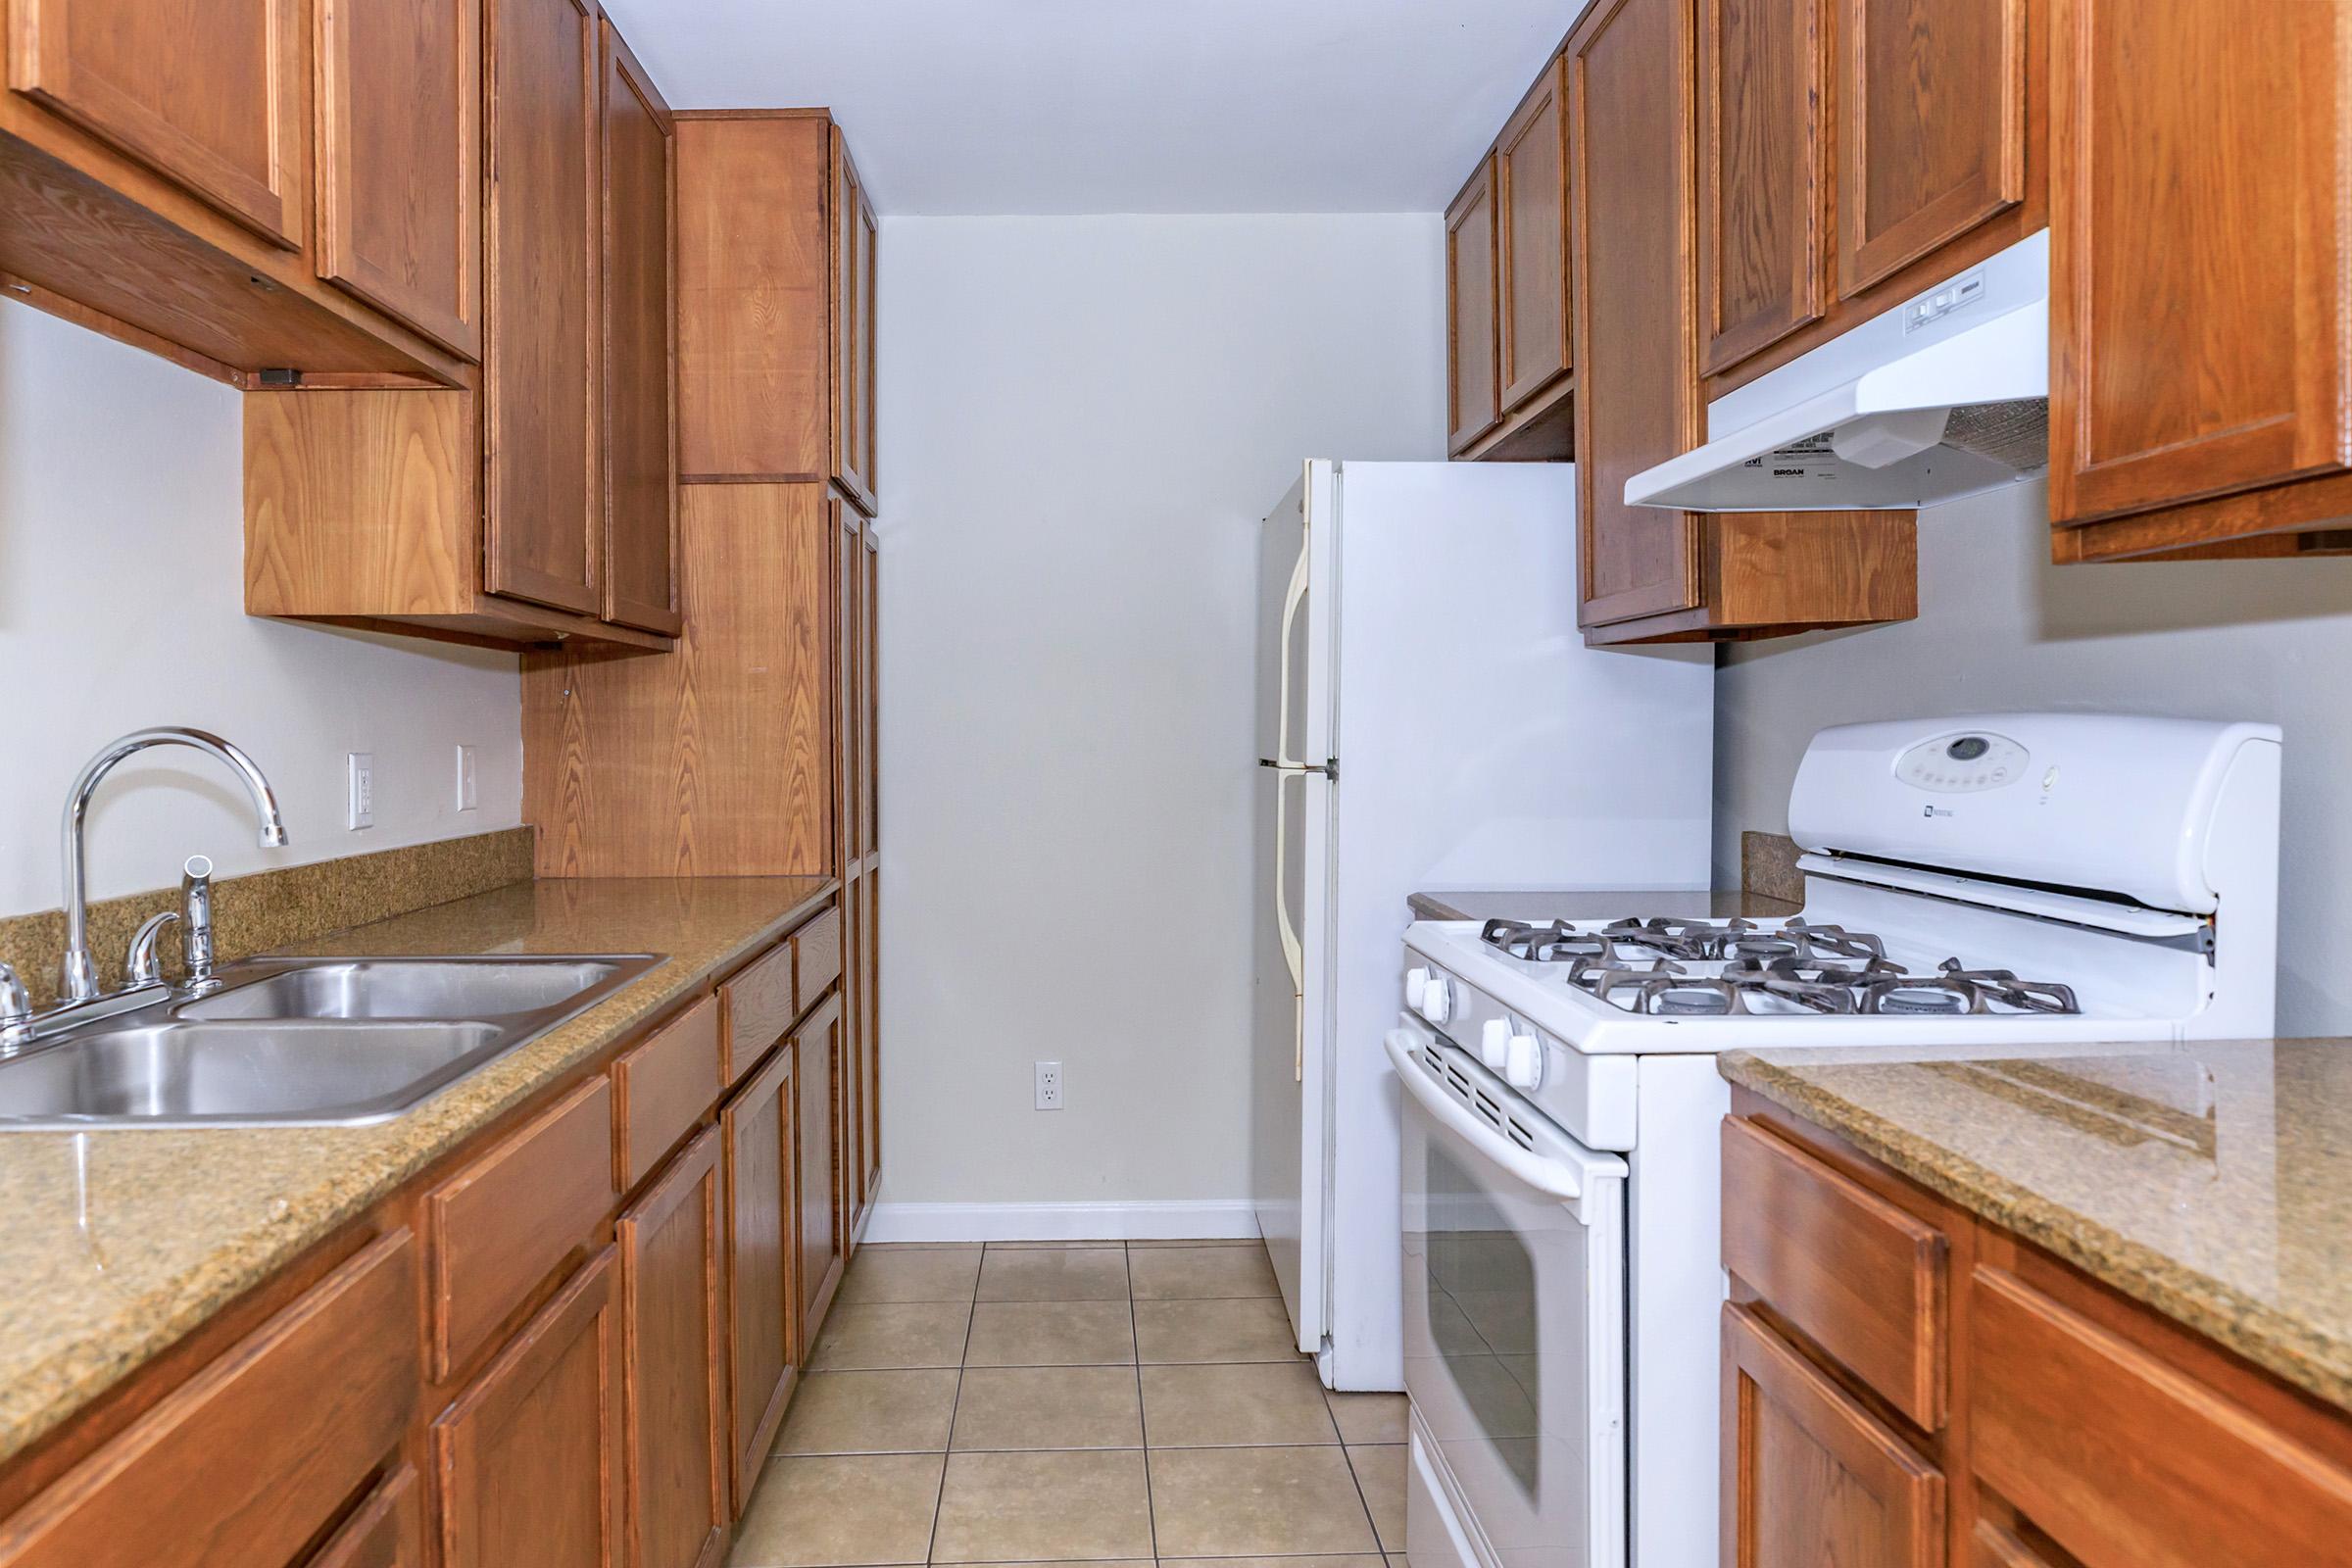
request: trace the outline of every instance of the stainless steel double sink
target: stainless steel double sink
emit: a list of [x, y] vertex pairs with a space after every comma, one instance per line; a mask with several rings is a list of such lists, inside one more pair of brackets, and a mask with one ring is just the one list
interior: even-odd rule
[[74, 1026], [0, 1060], [0, 1131], [252, 1126], [356, 1126], [388, 1120], [590, 1008], [662, 960], [660, 955], [258, 959], [222, 967], [218, 988], [195, 998], [158, 990], [155, 1001]]

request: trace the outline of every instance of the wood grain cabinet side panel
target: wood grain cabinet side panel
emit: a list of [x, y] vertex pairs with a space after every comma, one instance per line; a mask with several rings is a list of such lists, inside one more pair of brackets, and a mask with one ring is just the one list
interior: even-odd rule
[[605, 473], [602, 499], [606, 619], [663, 635], [675, 636], [684, 624], [679, 593], [673, 236], [674, 124], [669, 106], [610, 21], [603, 24], [602, 109]]
[[1970, 1333], [1973, 1463], [1976, 1474], [2071, 1553], [2091, 1565], [2130, 1563], [2135, 1568], [2209, 1568], [2216, 1563], [2342, 1563], [2352, 1542], [2352, 1470], [2007, 1271], [1980, 1265], [1973, 1273]]
[[613, 1251], [609, 1248], [586, 1264], [514, 1338], [467, 1390], [435, 1421], [430, 1438], [439, 1481], [441, 1568], [620, 1568], [622, 1446], [619, 1310]]
[[482, 0], [311, 0], [318, 56], [315, 113], [318, 201], [317, 273], [470, 361], [480, 354], [481, 207], [480, 64]]
[[22, 1568], [241, 1568], [287, 1562], [323, 1529], [399, 1442], [418, 1398], [418, 1248], [404, 1229], [371, 1243], [257, 1331], [204, 1369], [0, 1526], [0, 1566]]
[[306, 58], [303, 0], [16, 0], [9, 35], [9, 85], [174, 181], [266, 239], [291, 250], [303, 245], [308, 219], [303, 70]]
[[1778, 1314], [1925, 1432], [1943, 1425], [1947, 1333], [1946, 1245], [1941, 1233], [1779, 1137], [1734, 1116], [1722, 1128], [1723, 1184], [1737, 1201], [1725, 1209], [1723, 1264]]
[[719, 1132], [712, 1128], [688, 1148], [658, 1184], [621, 1215], [617, 1230], [623, 1308], [623, 1386], [626, 1461], [624, 1511], [629, 1568], [709, 1568], [723, 1548], [729, 1517], [721, 1315], [722, 1207]]
[[1691, 183], [1693, 148], [1693, 24], [1690, 0], [1597, 0], [1569, 41], [1573, 296], [1578, 394], [1575, 407], [1582, 623], [1591, 627], [1700, 606], [1699, 529], [1689, 514], [1626, 505], [1623, 484], [1634, 474], [1698, 444], [1703, 426], [1697, 391]]
[[422, 1492], [416, 1469], [404, 1464], [383, 1481], [312, 1561], [307, 1568], [425, 1568], [425, 1532]]
[[598, 15], [592, 0], [487, 0], [488, 268], [485, 332], [485, 587], [489, 591], [595, 617], [604, 608], [600, 379], [601, 342], [599, 211], [601, 205]]
[[1717, 373], [1820, 318], [1824, 309], [1824, 35], [1821, 0], [1700, 0], [1697, 112], [1700, 277], [1704, 370]]
[[722, 1089], [721, 1003], [717, 997], [707, 997], [645, 1042], [617, 1057], [612, 1068], [622, 1191], [635, 1190], [716, 1102]]
[[2051, 517], [2062, 525], [2343, 470], [2352, 448], [2352, 231], [2342, 172], [2352, 154], [2352, 118], [2343, 111], [2352, 60], [2352, 9], [2340, 5], [2183, 0], [2167, 8], [2160, 27], [2132, 0], [2052, 0], [2052, 240]]
[[1877, 1568], [1942, 1568], [1945, 1478], [1749, 1311], [1727, 1304], [1723, 1321], [1723, 1563], [1738, 1568], [1808, 1568], [1820, 1564], [1867, 1564]]
[[444, 1379], [467, 1363], [496, 1330], [566, 1262], [584, 1250], [618, 1198], [612, 1158], [612, 1097], [610, 1079], [600, 1074], [573, 1089], [538, 1117], [428, 1194], [423, 1203], [432, 1259], [433, 1372]]
[[1840, 296], [1856, 295], [2026, 199], [2027, 0], [1841, 0], [1838, 96], [1841, 118], [1838, 271]]
[[1495, 164], [1491, 155], [1470, 177], [1446, 214], [1448, 330], [1447, 443], [1449, 455], [1462, 453], [1500, 422], [1502, 413], [1499, 347], [1499, 219], [1496, 206]]
[[1554, 58], [1504, 128], [1496, 145], [1501, 278], [1501, 403], [1506, 412], [1515, 411], [1569, 369], [1571, 349], [1569, 291], [1565, 61]]

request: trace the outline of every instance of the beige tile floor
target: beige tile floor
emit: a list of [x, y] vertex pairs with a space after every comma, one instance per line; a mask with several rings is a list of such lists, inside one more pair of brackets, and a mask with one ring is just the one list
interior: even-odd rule
[[738, 1535], [733, 1568], [866, 1568], [918, 1564], [1072, 1564], [1214, 1568], [1403, 1568], [1404, 1410], [1401, 1396], [1328, 1395], [1293, 1346], [1274, 1277], [1260, 1243], [864, 1247], [848, 1272]]

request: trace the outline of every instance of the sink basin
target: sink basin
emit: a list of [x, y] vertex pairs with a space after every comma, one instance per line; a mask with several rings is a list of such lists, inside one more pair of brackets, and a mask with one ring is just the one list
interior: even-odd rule
[[285, 969], [179, 1005], [176, 1016], [189, 1020], [310, 1019], [469, 1019], [529, 1013], [569, 1003], [615, 975], [623, 960], [608, 958], [500, 959], [344, 959]]
[[662, 960], [659, 956], [265, 958], [224, 967], [220, 990], [194, 1000], [157, 991], [155, 999], [66, 1029], [0, 1061], [0, 1131], [151, 1127], [357, 1125], [388, 1120], [577, 1015]]

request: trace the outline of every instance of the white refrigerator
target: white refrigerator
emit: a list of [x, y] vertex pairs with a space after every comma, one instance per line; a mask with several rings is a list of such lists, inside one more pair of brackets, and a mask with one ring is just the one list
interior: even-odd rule
[[1571, 465], [1314, 462], [1261, 526], [1251, 1176], [1253, 1201], [1299, 1345], [1334, 1390], [1401, 1390], [1400, 1111], [1382, 1040], [1397, 1018], [1407, 894], [1417, 889], [1697, 889], [1710, 882], [1713, 657], [1705, 647], [1588, 651], [1577, 626], [1578, 547]]

